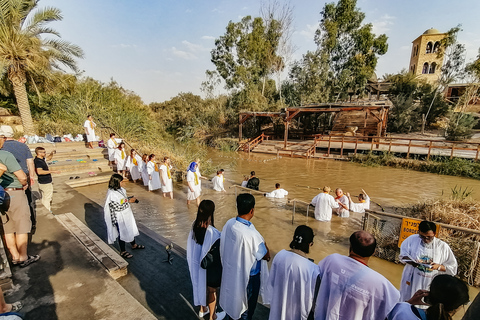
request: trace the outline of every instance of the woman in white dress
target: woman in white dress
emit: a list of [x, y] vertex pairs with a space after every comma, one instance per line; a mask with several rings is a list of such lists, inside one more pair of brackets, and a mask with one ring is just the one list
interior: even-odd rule
[[137, 202], [135, 197], [127, 197], [126, 191], [123, 187], [126, 180], [119, 174], [113, 174], [109, 182], [109, 186], [104, 207], [104, 217], [107, 228], [108, 243], [112, 244], [118, 239], [120, 250], [120, 255], [125, 258], [131, 258], [134, 256], [125, 250], [125, 242], [129, 242], [131, 245], [133, 250], [138, 249], [145, 249], [143, 245], [136, 244], [134, 238], [139, 235], [138, 229], [129, 203]]
[[147, 167], [148, 161], [148, 155], [146, 154], [145, 153], [142, 157], [142, 167], [140, 171], [141, 173], [144, 186], [146, 187], [148, 186], [149, 178]]
[[127, 159], [127, 155], [125, 151], [125, 143], [121, 142], [115, 151], [115, 162], [118, 174], [119, 172], [124, 178], [125, 176]]
[[93, 149], [93, 142], [96, 141], [95, 130], [96, 125], [93, 121], [93, 118], [90, 114], [89, 116], [88, 114], [87, 119], [84, 124], [84, 127], [88, 145], [88, 149], [89, 148]]
[[215, 313], [216, 307], [218, 287], [221, 285], [222, 269], [219, 247], [221, 233], [214, 227], [214, 215], [215, 205], [213, 201], [209, 200], [203, 200], [199, 206], [196, 219], [189, 234], [187, 244], [187, 260], [191, 277], [193, 290], [194, 304], [200, 307], [199, 317], [203, 319], [205, 315], [209, 313], [209, 320], [222, 320], [225, 316], [225, 312]]
[[149, 177], [148, 183], [148, 187], [149, 191], [153, 191], [161, 188], [160, 178], [159, 173], [159, 169], [157, 164], [155, 161], [155, 156], [156, 155], [152, 154], [149, 157], [149, 161], [147, 165], [147, 170]]
[[169, 194], [170, 198], [173, 199], [173, 184], [171, 172], [172, 166], [171, 166], [169, 157], [164, 157], [164, 159], [163, 164], [159, 167], [160, 171], [161, 187], [163, 193], [163, 197], [166, 197], [167, 194]]
[[140, 156], [137, 153], [135, 149], [131, 149], [130, 155], [127, 157], [126, 166], [127, 169], [130, 173], [130, 175], [133, 181], [136, 182], [136, 180], [141, 179], [141, 173], [142, 160]]
[[200, 195], [201, 193], [199, 181], [200, 179], [197, 173], [197, 166], [198, 166], [196, 162], [192, 162], [192, 164], [191, 162], [187, 171], [186, 180], [188, 185], [187, 194], [187, 205], [189, 205], [191, 200], [195, 200], [198, 207], [200, 203]]
[[200, 160], [198, 157], [195, 161], [197, 165], [196, 171], [198, 178], [198, 182], [199, 182], [198, 186], [200, 193], [202, 190], [202, 183], [201, 179], [205, 179], [206, 178], [202, 176], [199, 169], [200, 165]]

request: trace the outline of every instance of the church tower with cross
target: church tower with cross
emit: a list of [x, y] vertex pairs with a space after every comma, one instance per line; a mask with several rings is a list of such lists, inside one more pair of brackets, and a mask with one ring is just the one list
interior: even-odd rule
[[433, 83], [437, 81], [440, 75], [443, 62], [443, 57], [438, 57], [438, 52], [441, 45], [441, 40], [446, 37], [446, 33], [442, 33], [436, 29], [432, 28], [427, 30], [412, 42], [412, 50], [409, 71], [420, 78], [425, 80], [429, 83]]

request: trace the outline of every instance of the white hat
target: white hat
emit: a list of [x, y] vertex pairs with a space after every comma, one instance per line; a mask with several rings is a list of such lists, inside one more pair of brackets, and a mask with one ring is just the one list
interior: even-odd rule
[[10, 138], [14, 136], [14, 132], [11, 126], [5, 125], [1, 125], [0, 128], [0, 136], [4, 136], [5, 137]]

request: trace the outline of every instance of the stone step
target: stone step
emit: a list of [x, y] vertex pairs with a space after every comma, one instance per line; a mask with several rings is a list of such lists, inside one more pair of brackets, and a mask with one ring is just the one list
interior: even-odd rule
[[112, 278], [117, 279], [127, 274], [127, 268], [128, 264], [120, 255], [101, 239], [72, 213], [64, 213], [66, 214], [55, 215], [56, 219], [83, 245], [90, 253], [96, 259], [101, 263]]
[[106, 173], [102, 173], [101, 175], [93, 177], [84, 178], [69, 180], [68, 179], [65, 183], [71, 187], [74, 188], [82, 187], [92, 185], [104, 183], [107, 183], [110, 179], [112, 172], [108, 172]]

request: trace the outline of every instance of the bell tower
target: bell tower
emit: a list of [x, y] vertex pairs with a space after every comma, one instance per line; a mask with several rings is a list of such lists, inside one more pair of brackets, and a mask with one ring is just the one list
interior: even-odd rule
[[420, 78], [425, 80], [429, 83], [433, 83], [437, 81], [440, 75], [443, 62], [443, 57], [438, 58], [437, 54], [441, 44], [441, 40], [445, 38], [446, 34], [436, 29], [432, 28], [427, 30], [412, 42], [412, 50], [409, 71]]

